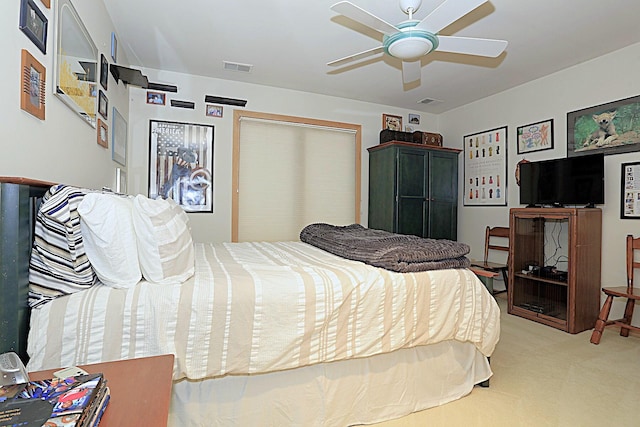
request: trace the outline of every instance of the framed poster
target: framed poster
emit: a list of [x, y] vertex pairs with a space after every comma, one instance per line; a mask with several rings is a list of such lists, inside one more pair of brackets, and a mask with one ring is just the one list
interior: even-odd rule
[[603, 153], [607, 155], [636, 151], [640, 150], [640, 106], [640, 95], [567, 113], [567, 157]]
[[153, 199], [160, 197], [165, 198], [171, 198], [188, 212], [213, 212], [213, 156], [214, 126], [198, 124], [150, 120], [149, 137], [149, 197]]
[[463, 140], [464, 150], [464, 195], [463, 200], [465, 206], [507, 206], [507, 126], [465, 136]]
[[640, 162], [634, 162], [632, 163], [623, 163], [621, 166], [621, 177], [622, 181], [621, 190], [621, 208], [620, 215], [621, 219], [640, 219]]
[[538, 151], [553, 149], [553, 119], [549, 119], [543, 121], [522, 126], [517, 127], [517, 154], [521, 154]]

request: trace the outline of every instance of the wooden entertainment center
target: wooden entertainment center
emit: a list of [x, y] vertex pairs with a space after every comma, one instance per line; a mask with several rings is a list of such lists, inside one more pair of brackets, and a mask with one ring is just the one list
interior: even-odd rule
[[601, 271], [602, 211], [595, 208], [512, 208], [510, 212], [510, 237], [509, 270], [510, 286], [508, 298], [508, 312], [573, 334], [593, 328], [600, 309]]

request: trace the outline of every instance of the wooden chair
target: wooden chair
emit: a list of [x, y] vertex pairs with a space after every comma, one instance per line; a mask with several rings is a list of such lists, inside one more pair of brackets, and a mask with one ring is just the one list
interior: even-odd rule
[[494, 250], [509, 253], [509, 227], [499, 227], [501, 226], [491, 227], [487, 226], [485, 233], [485, 243], [484, 258], [482, 262], [472, 262], [472, 266], [480, 268], [487, 271], [502, 274], [505, 286], [505, 291], [494, 292], [494, 294], [507, 291], [508, 289], [508, 263], [499, 263], [489, 261], [489, 254], [491, 250]]
[[[627, 338], [631, 329], [640, 333], [640, 327], [632, 326], [631, 323], [636, 300], [640, 300], [640, 288], [634, 286], [634, 269], [640, 269], [640, 262], [634, 258], [634, 251], [640, 251], [640, 237], [634, 239], [632, 235], [627, 235], [626, 242], [627, 286], [615, 287], [603, 287], [602, 290], [607, 297], [600, 312], [590, 341], [594, 344], [599, 344], [604, 328], [609, 325], [614, 324], [621, 327], [620, 335]], [[613, 320], [608, 320], [613, 300], [616, 297], [627, 298], [624, 315], [621, 319]]]

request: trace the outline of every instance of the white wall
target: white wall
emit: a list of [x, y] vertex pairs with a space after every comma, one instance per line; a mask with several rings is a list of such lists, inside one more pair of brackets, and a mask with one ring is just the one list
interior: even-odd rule
[[[502, 126], [508, 126], [508, 207], [462, 207], [462, 193], [460, 197], [458, 239], [471, 244], [473, 257], [482, 258], [485, 225], [508, 225], [509, 208], [522, 206], [519, 202], [519, 188], [515, 183], [514, 173], [517, 162], [524, 158], [532, 161], [565, 157], [567, 152], [566, 131], [566, 113], [573, 111], [633, 96], [640, 94], [640, 82], [637, 71], [640, 67], [640, 43], [610, 54], [445, 113], [439, 116], [439, 128], [449, 146], [462, 148], [462, 136]], [[640, 153], [629, 153], [605, 156], [605, 204], [601, 206], [603, 215], [602, 285], [624, 285], [626, 276], [625, 267], [625, 238], [627, 234], [640, 235], [640, 220], [620, 219], [620, 207], [621, 163], [640, 160]], [[554, 118], [554, 149], [517, 156], [516, 143], [516, 127], [548, 118]], [[621, 303], [613, 308], [619, 315], [622, 310]], [[464, 166], [464, 158], [460, 157], [460, 171]]]
[[[248, 100], [246, 110], [358, 124], [362, 125], [362, 180], [361, 223], [367, 225], [368, 183], [368, 147], [378, 144], [383, 113], [403, 116], [405, 124], [408, 120], [408, 114], [416, 112], [345, 99], [271, 87], [148, 69], [143, 72], [152, 82], [178, 85], [178, 93], [167, 93], [167, 106], [159, 106], [146, 103], [146, 90], [132, 88], [130, 99], [130, 163], [128, 171], [128, 187], [130, 193], [148, 194], [149, 130], [149, 120], [154, 119], [214, 125], [214, 214], [199, 213], [189, 214], [195, 238], [199, 241], [231, 241], [231, 210], [233, 109], [238, 107], [224, 106], [222, 119], [205, 116], [204, 95], [211, 95]], [[437, 116], [421, 113], [420, 125], [415, 126], [415, 130], [437, 131]], [[191, 101], [196, 103], [196, 110], [169, 107], [170, 99]]]
[[[114, 185], [116, 164], [111, 161], [111, 151], [97, 145], [96, 129], [90, 126], [53, 94], [55, 78], [54, 65], [55, 24], [53, 7], [57, 3], [52, 1], [52, 9], [48, 9], [36, 0], [36, 5], [43, 11], [49, 22], [46, 54], [42, 53], [19, 29], [20, 1], [0, 1], [0, 37], [3, 55], [0, 70], [0, 92], [2, 96], [0, 103], [0, 128], [2, 132], [0, 163], [0, 176], [19, 176], [94, 188]], [[46, 69], [46, 97], [45, 120], [41, 121], [20, 108], [21, 63], [21, 49], [27, 49]], [[110, 57], [110, 39], [113, 27], [102, 2], [76, 2], [75, 6], [99, 51]], [[111, 76], [107, 93], [110, 108], [115, 105], [126, 116], [128, 112], [127, 91], [122, 84], [117, 85]], [[111, 112], [107, 124], [111, 131]]]

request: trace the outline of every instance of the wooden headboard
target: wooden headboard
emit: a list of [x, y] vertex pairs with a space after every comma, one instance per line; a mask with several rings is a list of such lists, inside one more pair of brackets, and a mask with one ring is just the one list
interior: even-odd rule
[[53, 183], [25, 178], [15, 177], [0, 177], [0, 317], [0, 353], [11, 351], [16, 352], [26, 364], [27, 360], [27, 340], [30, 312], [28, 304], [29, 270], [29, 262], [33, 239], [33, 232], [35, 217], [40, 200]]

